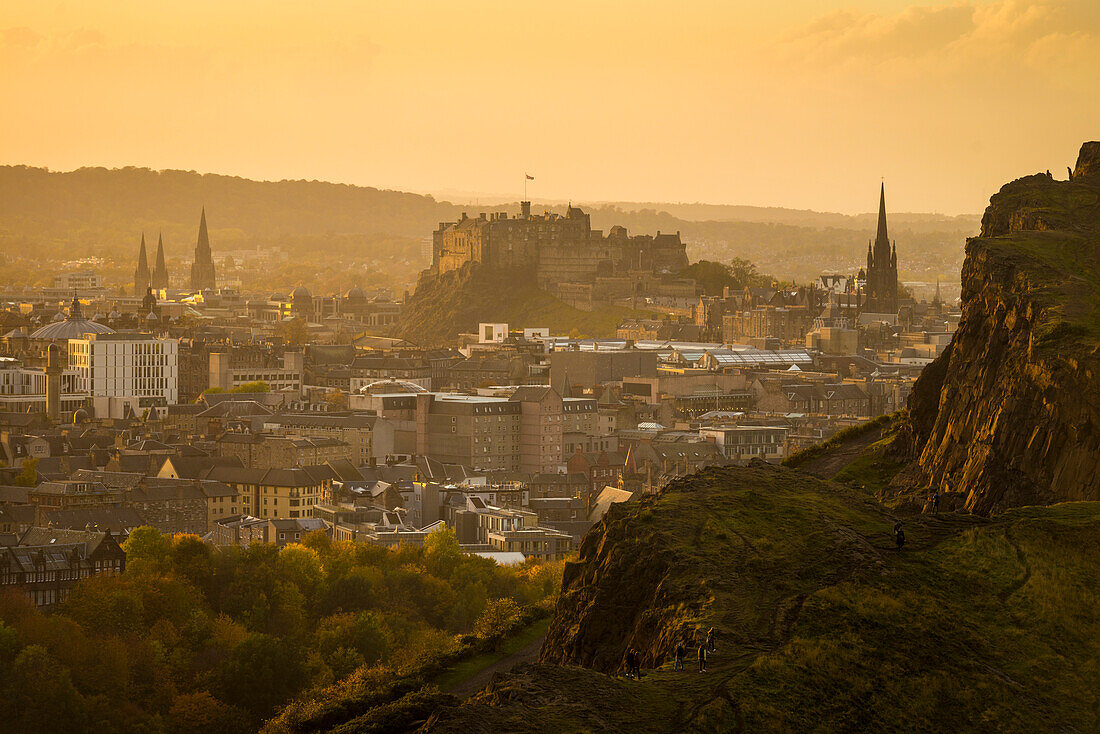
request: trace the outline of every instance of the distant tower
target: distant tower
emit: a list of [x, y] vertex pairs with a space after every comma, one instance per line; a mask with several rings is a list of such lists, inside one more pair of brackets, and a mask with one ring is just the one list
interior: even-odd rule
[[211, 251], [205, 214], [205, 207], [202, 211], [198, 236], [195, 252], [195, 258], [191, 269], [190, 286], [192, 290], [214, 290], [216, 286], [215, 269]]
[[864, 311], [872, 313], [898, 313], [898, 286], [896, 244], [892, 249], [888, 234], [883, 183], [880, 189], [880, 200], [877, 233], [873, 245], [869, 244], [868, 250], [865, 292], [867, 297], [863, 307]]
[[137, 266], [134, 275], [133, 296], [143, 295], [150, 284], [150, 274], [146, 249], [144, 234], [142, 234]]
[[62, 360], [61, 348], [55, 343], [49, 345], [47, 352], [46, 379], [46, 413], [49, 420], [58, 421], [60, 414], [61, 378], [64, 367]]
[[159, 290], [168, 288], [169, 282], [168, 272], [166, 267], [162, 234], [158, 238], [158, 248], [155, 267], [152, 273], [150, 284], [154, 290]]

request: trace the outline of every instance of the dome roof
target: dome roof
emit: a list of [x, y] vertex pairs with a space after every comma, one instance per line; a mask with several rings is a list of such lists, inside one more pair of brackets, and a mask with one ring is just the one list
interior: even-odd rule
[[115, 333], [114, 329], [83, 317], [79, 301], [74, 298], [67, 317], [59, 321], [53, 321], [31, 333], [31, 339], [50, 340], [63, 340], [81, 338], [86, 334], [98, 334]]
[[74, 424], [85, 423], [91, 420], [90, 416], [87, 410], [83, 408], [79, 408], [74, 412], [73, 419]]
[[352, 287], [345, 293], [344, 298], [348, 300], [365, 300], [366, 297], [364, 291], [357, 285]]
[[398, 379], [385, 379], [369, 383], [358, 389], [358, 392], [363, 395], [380, 394], [407, 393], [418, 393], [427, 392], [426, 388], [410, 381]]
[[312, 294], [310, 290], [304, 286], [299, 286], [292, 291], [291, 296], [291, 300], [306, 299], [312, 299]]
[[52, 322], [40, 328], [31, 334], [31, 339], [50, 340], [57, 340], [78, 339], [89, 333], [98, 334], [104, 334], [115, 333], [115, 330], [105, 325], [90, 320], [82, 319], [68, 319], [57, 322]]

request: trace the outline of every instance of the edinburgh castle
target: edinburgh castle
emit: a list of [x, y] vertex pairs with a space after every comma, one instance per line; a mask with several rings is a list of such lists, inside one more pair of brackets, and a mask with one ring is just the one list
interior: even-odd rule
[[666, 290], [673, 278], [689, 264], [684, 245], [679, 234], [629, 235], [624, 227], [614, 226], [607, 234], [591, 228], [590, 216], [577, 207], [569, 206], [564, 216], [555, 213], [531, 214], [530, 202], [521, 202], [521, 214], [513, 217], [498, 213], [470, 218], [464, 214], [458, 222], [441, 222], [433, 237], [433, 259], [429, 273], [437, 275], [458, 269], [471, 262], [485, 264], [495, 268], [521, 268], [533, 270], [540, 287], [568, 301], [592, 301], [597, 285], [603, 295], [651, 293]]

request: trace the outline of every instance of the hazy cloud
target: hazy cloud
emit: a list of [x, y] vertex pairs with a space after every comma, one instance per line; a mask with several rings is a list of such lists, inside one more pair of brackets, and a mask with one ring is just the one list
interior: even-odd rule
[[893, 15], [840, 11], [819, 18], [785, 35], [778, 47], [785, 60], [820, 70], [821, 65], [869, 68], [876, 64], [905, 61], [913, 74], [966, 72], [967, 64], [999, 65], [1006, 74], [1023, 69], [1041, 71], [1052, 67], [1061, 70], [1073, 66], [1095, 75], [1097, 67], [1087, 68], [1086, 61], [1100, 59], [1100, 5], [1093, 0], [1000, 0], [988, 3], [967, 2], [950, 5], [913, 6]]

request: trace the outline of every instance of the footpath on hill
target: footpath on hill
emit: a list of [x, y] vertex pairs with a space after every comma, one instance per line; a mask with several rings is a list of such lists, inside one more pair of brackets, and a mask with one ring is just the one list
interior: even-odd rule
[[543, 643], [549, 623], [549, 618], [535, 623], [519, 634], [503, 644], [500, 651], [479, 656], [458, 666], [449, 674], [439, 681], [441, 689], [460, 698], [464, 698], [484, 688], [492, 679], [495, 674], [509, 672], [517, 665], [536, 661]]

